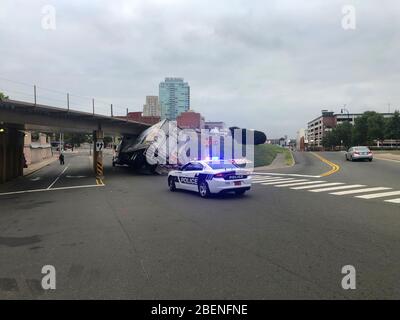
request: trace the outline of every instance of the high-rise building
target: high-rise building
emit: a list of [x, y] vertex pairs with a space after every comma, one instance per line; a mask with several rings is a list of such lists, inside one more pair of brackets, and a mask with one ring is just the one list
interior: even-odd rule
[[161, 111], [159, 101], [158, 96], [146, 96], [146, 102], [143, 107], [143, 116], [147, 116], [158, 117], [161, 115]]
[[161, 109], [161, 119], [175, 120], [182, 112], [187, 112], [190, 108], [190, 88], [187, 82], [184, 82], [183, 78], [165, 78], [165, 80], [159, 84], [159, 97]]

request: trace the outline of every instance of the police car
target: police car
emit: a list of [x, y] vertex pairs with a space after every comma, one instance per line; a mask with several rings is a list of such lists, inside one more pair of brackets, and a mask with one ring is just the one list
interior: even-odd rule
[[242, 195], [251, 188], [251, 177], [249, 172], [239, 167], [231, 161], [191, 161], [178, 170], [170, 171], [168, 175], [168, 185], [170, 190], [183, 189], [198, 192], [201, 197], [205, 198], [212, 194], [230, 192], [234, 192], [238, 195]]

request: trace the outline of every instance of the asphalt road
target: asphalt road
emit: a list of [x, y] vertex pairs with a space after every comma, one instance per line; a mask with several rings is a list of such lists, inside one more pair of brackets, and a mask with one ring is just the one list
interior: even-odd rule
[[[385, 202], [398, 196], [368, 199], [358, 198], [354, 195], [331, 195], [333, 191], [313, 192], [309, 189], [294, 189], [278, 179], [308, 180], [303, 182], [342, 183], [338, 186], [388, 187], [390, 191], [400, 190], [400, 164], [378, 160], [371, 163], [346, 163], [341, 153], [320, 153], [324, 157], [340, 165], [340, 171], [326, 177], [301, 177], [292, 175], [320, 175], [331, 168], [310, 153], [295, 153], [297, 164], [292, 168], [273, 171], [257, 176], [252, 190], [243, 197], [230, 195], [201, 199], [197, 194], [183, 191], [172, 193], [168, 190], [165, 176], [138, 175], [126, 168], [106, 166], [105, 186], [97, 184], [87, 155], [67, 155], [65, 167], [55, 163], [31, 175], [0, 186], [0, 298], [56, 299], [60, 298], [77, 299], [107, 298], [116, 299], [307, 299], [400, 298], [400, 204]], [[43, 291], [40, 287], [42, 265], [54, 265], [57, 273], [57, 290]], [[356, 268], [357, 290], [343, 290], [341, 285], [343, 265], [352, 265]]]

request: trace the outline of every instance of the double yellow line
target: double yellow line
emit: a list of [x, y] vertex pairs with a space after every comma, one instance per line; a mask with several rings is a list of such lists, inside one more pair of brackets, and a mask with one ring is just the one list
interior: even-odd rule
[[328, 176], [333, 174], [339, 171], [340, 170], [340, 166], [328, 160], [317, 154], [313, 152], [311, 152], [312, 154], [320, 160], [325, 163], [331, 167], [331, 170], [320, 175], [322, 177]]

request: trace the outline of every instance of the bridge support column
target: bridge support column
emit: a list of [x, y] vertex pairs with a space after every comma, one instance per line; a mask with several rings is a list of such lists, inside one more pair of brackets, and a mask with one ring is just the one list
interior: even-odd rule
[[94, 148], [93, 153], [93, 165], [94, 171], [96, 175], [96, 178], [100, 179], [104, 179], [103, 164], [103, 153], [102, 148], [98, 150], [97, 146], [98, 142], [103, 141], [104, 135], [104, 134], [100, 127], [99, 129], [94, 131], [93, 134], [93, 144]]
[[23, 154], [24, 138], [24, 134], [15, 128], [11, 127], [0, 126], [0, 183], [3, 183], [19, 176], [23, 176]]

